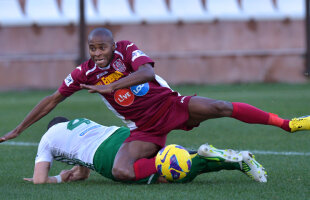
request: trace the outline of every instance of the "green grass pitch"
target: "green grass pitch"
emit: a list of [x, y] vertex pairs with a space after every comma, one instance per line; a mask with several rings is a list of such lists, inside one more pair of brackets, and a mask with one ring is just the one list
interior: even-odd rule
[[[195, 179], [192, 183], [183, 184], [130, 185], [113, 182], [94, 173], [85, 181], [66, 184], [34, 185], [22, 180], [23, 177], [32, 177], [36, 146], [16, 146], [0, 144], [0, 199], [218, 199], [222, 200], [249, 199], [310, 199], [310, 131], [289, 134], [279, 128], [260, 125], [249, 125], [230, 118], [223, 118], [206, 121], [190, 132], [180, 131], [174, 131], [169, 134], [167, 143], [175, 143], [190, 148], [197, 148], [203, 143], [207, 142], [219, 148], [231, 148], [239, 150], [250, 150], [280, 152], [299, 152], [308, 153], [308, 156], [292, 155], [256, 154], [256, 158], [266, 169], [268, 173], [268, 183], [264, 184], [254, 182], [245, 175], [237, 171], [223, 171], [216, 173], [203, 174]], [[171, 87], [183, 95], [191, 95], [195, 94], [211, 98], [249, 103], [264, 110], [278, 114], [286, 119], [310, 114], [310, 84], [242, 84], [238, 85], [179, 86]], [[64, 101], [53, 111], [44, 118], [29, 128], [19, 137], [11, 141], [20, 142], [29, 142], [38, 143], [42, 134], [45, 132], [47, 122], [55, 116], [65, 116], [70, 118], [85, 117], [106, 125], [122, 125], [121, 121], [108, 110], [97, 94], [89, 94], [85, 91], [81, 91]], [[54, 91], [15, 91], [15, 92], [0, 92], [0, 136], [13, 129], [19, 123], [38, 101]], [[55, 162], [49, 175], [56, 175], [63, 169], [71, 168], [63, 164]]]

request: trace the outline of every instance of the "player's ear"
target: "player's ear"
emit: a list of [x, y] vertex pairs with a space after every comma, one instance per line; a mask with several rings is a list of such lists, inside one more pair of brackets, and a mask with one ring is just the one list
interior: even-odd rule
[[113, 41], [112, 47], [112, 51], [114, 51], [116, 47], [115, 41], [114, 43]]

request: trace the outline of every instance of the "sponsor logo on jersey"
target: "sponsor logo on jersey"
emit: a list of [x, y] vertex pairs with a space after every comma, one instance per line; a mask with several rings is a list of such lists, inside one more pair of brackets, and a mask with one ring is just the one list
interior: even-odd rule
[[106, 77], [102, 77], [99, 82], [98, 82], [94, 85], [108, 85], [118, 80], [122, 77], [124, 76], [124, 74], [118, 71], [115, 71], [115, 72], [111, 74]]
[[64, 81], [67, 87], [69, 87], [74, 81], [70, 73], [65, 79]]
[[122, 59], [117, 59], [112, 65], [115, 70], [121, 72], [125, 72], [126, 70], [126, 68], [124, 64], [121, 60]]
[[146, 83], [138, 85], [134, 86], [131, 86], [130, 88], [133, 94], [137, 96], [144, 96], [149, 90], [149, 83]]
[[136, 50], [132, 52], [132, 62], [136, 61], [134, 60], [142, 56], [147, 56], [145, 53], [140, 50]]
[[103, 72], [99, 74], [97, 74], [97, 79], [98, 79], [107, 74], [109, 72], [106, 71], [104, 72]]
[[88, 128], [79, 134], [79, 136], [83, 136], [90, 131], [97, 128], [101, 127], [101, 125], [96, 125], [94, 126], [93, 126], [89, 128]]
[[130, 106], [134, 101], [134, 94], [129, 89], [125, 88], [126, 89], [121, 89], [117, 90], [114, 94], [114, 98], [117, 103], [122, 106]]

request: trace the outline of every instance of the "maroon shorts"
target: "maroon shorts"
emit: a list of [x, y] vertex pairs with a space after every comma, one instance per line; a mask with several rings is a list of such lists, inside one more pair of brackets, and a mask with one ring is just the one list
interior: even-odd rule
[[136, 140], [154, 143], [162, 147], [165, 146], [167, 135], [171, 130], [179, 129], [186, 130], [191, 130], [193, 127], [186, 126], [186, 122], [188, 121], [189, 117], [188, 105], [189, 101], [192, 96], [171, 96], [164, 104], [162, 107], [149, 121], [150, 122], [143, 126], [131, 131], [129, 137], [124, 141], [127, 142], [136, 141]]

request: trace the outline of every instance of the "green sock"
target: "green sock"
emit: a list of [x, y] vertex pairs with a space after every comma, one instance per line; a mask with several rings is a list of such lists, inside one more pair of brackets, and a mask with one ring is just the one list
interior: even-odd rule
[[203, 173], [212, 172], [223, 170], [241, 170], [240, 166], [238, 162], [234, 163], [230, 162], [226, 162], [210, 161], [196, 154], [192, 156], [192, 164], [190, 172], [188, 173], [186, 177], [178, 181], [175, 182], [180, 183], [186, 183], [191, 181], [198, 175]]

